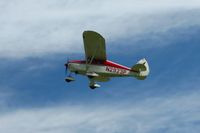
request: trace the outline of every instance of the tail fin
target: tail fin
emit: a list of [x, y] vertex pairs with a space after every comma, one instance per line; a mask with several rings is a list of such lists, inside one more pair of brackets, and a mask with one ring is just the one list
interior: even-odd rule
[[131, 69], [131, 70], [139, 72], [139, 74], [135, 77], [140, 80], [144, 80], [149, 74], [149, 72], [150, 72], [148, 63], [145, 58], [144, 58], [140, 60], [135, 64], [137, 65], [134, 65]]

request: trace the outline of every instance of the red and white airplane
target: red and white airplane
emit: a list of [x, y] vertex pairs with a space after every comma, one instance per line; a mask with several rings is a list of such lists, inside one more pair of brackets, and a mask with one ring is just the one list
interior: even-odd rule
[[108, 60], [107, 60], [105, 44], [105, 40], [99, 33], [92, 31], [84, 31], [83, 34], [83, 38], [85, 53], [85, 60], [73, 60], [69, 61], [65, 64], [66, 68], [66, 71], [70, 71], [69, 75], [65, 78], [66, 83], [67, 82], [73, 81], [75, 80], [71, 75], [72, 72], [83, 75], [87, 76], [89, 80], [89, 86], [92, 90], [101, 86], [95, 82], [106, 82], [110, 80], [110, 78], [115, 77], [134, 77], [140, 80], [144, 80], [148, 75], [150, 71], [149, 68], [147, 61], [144, 59], [139, 60], [135, 65], [130, 68], [113, 62]]

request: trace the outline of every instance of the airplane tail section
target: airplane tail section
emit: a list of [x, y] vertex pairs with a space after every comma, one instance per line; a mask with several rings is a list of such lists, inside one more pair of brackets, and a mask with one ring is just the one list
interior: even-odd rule
[[150, 70], [149, 69], [148, 61], [147, 63], [146, 59], [142, 59], [140, 60], [135, 64], [137, 65], [134, 65], [131, 69], [131, 70], [139, 72], [137, 76], [135, 77], [140, 80], [144, 80], [149, 74]]

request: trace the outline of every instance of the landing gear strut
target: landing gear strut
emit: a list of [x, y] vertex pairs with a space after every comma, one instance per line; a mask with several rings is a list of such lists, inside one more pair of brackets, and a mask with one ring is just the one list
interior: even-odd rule
[[75, 81], [75, 80], [71, 75], [71, 71], [69, 74], [65, 79], [66, 83], [67, 82]]
[[92, 89], [99, 88], [101, 86], [99, 84], [95, 83], [94, 79], [93, 78], [89, 78], [90, 82], [89, 83], [89, 87]]
[[[69, 74], [65, 79], [66, 83], [67, 82], [75, 81], [75, 80], [71, 75], [71, 71]], [[65, 75], [67, 75], [68, 71], [69, 63], [69, 59], [65, 65], [66, 69], [65, 70]]]

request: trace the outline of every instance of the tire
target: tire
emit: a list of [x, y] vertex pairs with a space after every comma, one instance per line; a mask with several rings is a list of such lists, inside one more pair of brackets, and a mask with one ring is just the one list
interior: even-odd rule
[[93, 90], [97, 87], [92, 86], [89, 87]]

